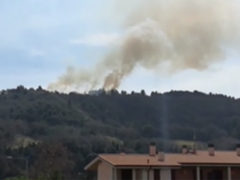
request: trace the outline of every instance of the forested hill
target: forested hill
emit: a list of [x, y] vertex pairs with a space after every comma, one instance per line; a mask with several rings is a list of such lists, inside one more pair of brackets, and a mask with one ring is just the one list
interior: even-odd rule
[[[215, 143], [218, 148], [233, 148], [240, 138], [240, 100], [221, 95], [205, 94], [197, 91], [193, 92], [173, 91], [163, 94], [157, 93], [153, 93], [149, 96], [145, 95], [145, 92], [128, 94], [125, 92], [114, 91], [106, 93], [102, 91], [92, 93], [91, 95], [72, 93], [68, 94], [52, 93], [39, 88], [37, 90], [29, 89], [20, 86], [16, 89], [1, 91], [0, 100], [0, 140], [1, 146], [0, 153], [5, 155], [17, 153], [24, 155], [26, 149], [31, 155], [31, 164], [34, 173], [34, 167], [39, 163], [37, 149], [43, 144], [48, 147], [55, 144], [64, 148], [64, 152], [68, 152], [69, 160], [72, 164], [72, 171], [76, 172], [82, 171], [82, 167], [97, 153], [126, 151], [127, 152], [146, 152], [149, 142], [155, 141], [159, 147], [169, 151], [173, 151], [177, 150], [179, 143], [185, 140], [190, 141], [194, 140], [203, 145], [208, 142]], [[4, 176], [5, 171], [1, 170], [0, 174], [0, 178]]]

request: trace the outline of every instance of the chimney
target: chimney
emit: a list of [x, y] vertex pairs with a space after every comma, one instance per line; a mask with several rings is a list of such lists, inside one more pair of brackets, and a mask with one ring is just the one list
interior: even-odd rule
[[158, 152], [158, 161], [164, 161], [165, 160], [165, 156], [164, 152]]
[[214, 156], [215, 154], [215, 149], [214, 144], [209, 144], [208, 146], [208, 150], [209, 156]]
[[182, 148], [182, 154], [187, 154], [188, 152], [187, 146], [185, 145], [183, 145]]
[[155, 143], [151, 143], [149, 149], [149, 155], [151, 156], [155, 156], [157, 152], [156, 144]]
[[240, 144], [237, 144], [236, 147], [236, 152], [237, 156], [240, 156]]

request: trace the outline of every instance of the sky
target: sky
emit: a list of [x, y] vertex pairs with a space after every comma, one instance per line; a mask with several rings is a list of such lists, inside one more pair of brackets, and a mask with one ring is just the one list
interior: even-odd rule
[[[0, 89], [5, 89], [14, 88], [19, 85], [23, 85], [28, 88], [41, 86], [47, 88], [49, 84], [57, 80], [66, 70], [68, 66], [88, 69], [97, 64], [109, 51], [124, 30], [123, 22], [131, 8], [131, 5], [128, 6], [114, 2], [117, 0], [50, 0], [46, 1], [42, 0], [0, 0]], [[240, 98], [240, 67], [239, 54], [228, 48], [225, 60], [212, 64], [209, 68], [202, 70], [185, 70], [174, 74], [170, 74], [147, 70], [141, 67], [136, 68], [128, 77], [124, 78], [118, 90], [139, 91], [143, 89], [147, 92], [156, 91], [163, 92], [173, 90], [187, 90], [191, 91], [196, 90], [206, 92], [219, 93]]]

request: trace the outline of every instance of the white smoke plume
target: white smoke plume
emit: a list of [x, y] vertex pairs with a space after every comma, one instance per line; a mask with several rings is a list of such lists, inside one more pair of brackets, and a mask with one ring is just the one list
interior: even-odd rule
[[229, 48], [237, 50], [240, 42], [240, 32], [239, 13], [240, 9], [237, 0], [171, 0], [167, 1], [161, 0], [149, 0], [145, 3], [143, 2], [139, 5], [134, 7], [130, 14], [126, 19], [125, 26], [125, 32], [122, 36], [120, 41], [113, 51], [108, 54], [94, 67], [90, 70], [86, 70], [70, 68], [56, 82], [49, 85], [49, 89], [54, 90], [66, 91], [74, 89], [76, 90], [80, 89], [89, 90], [101, 87], [107, 90], [118, 88], [125, 77], [132, 73], [134, 69], [138, 66], [155, 71], [164, 64], [169, 72], [172, 73], [187, 69], [193, 69], [202, 70], [208, 68], [211, 64], [225, 59], [225, 50]]

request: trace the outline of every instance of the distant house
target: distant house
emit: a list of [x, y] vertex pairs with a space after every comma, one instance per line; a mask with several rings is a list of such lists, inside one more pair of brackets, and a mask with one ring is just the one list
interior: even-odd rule
[[215, 151], [214, 146], [209, 146], [208, 151], [193, 151], [189, 152], [186, 147], [183, 146], [182, 153], [176, 154], [165, 154], [161, 152], [157, 153], [155, 144], [150, 146], [149, 154], [101, 154], [86, 166], [84, 170], [93, 171], [97, 171], [97, 180], [240, 180], [240, 146], [237, 147], [236, 151]]

